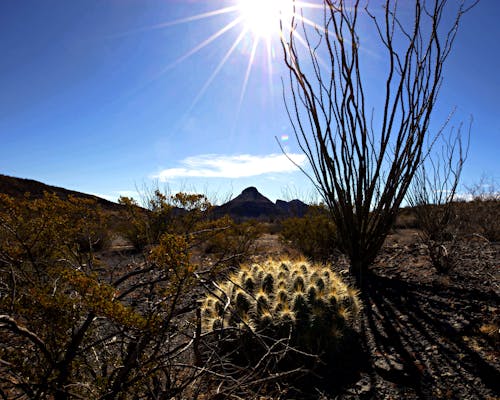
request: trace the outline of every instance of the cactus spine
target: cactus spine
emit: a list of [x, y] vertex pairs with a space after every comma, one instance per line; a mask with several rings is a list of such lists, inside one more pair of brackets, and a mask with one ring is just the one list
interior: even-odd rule
[[257, 264], [241, 267], [240, 271], [231, 275], [227, 281], [217, 285], [217, 289], [203, 300], [201, 307], [204, 327], [205, 331], [221, 331], [229, 327], [251, 332], [261, 333], [279, 339], [291, 335], [291, 344], [304, 351], [318, 354], [338, 345], [346, 328], [351, 324], [359, 309], [359, 302], [356, 291], [350, 288], [335, 274], [327, 267], [306, 262], [269, 261], [261, 265]]

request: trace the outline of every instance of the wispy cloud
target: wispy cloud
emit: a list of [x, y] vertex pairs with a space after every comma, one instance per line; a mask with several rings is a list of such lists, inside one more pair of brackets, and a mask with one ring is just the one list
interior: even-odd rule
[[245, 154], [228, 156], [224, 155], [210, 154], [194, 156], [186, 158], [180, 161], [180, 166], [163, 170], [153, 177], [163, 182], [178, 178], [242, 178], [274, 173], [288, 173], [297, 171], [298, 169], [294, 163], [300, 166], [304, 165], [306, 161], [305, 155], [292, 153], [287, 156], [283, 154], [253, 155]]

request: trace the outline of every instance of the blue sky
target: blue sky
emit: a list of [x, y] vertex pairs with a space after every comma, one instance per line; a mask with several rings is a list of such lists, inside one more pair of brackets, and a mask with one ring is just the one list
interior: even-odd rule
[[[228, 25], [241, 15], [238, 10], [180, 23], [173, 22], [237, 5], [238, 0], [70, 0], [8, 0], [0, 2], [0, 173], [39, 180], [46, 183], [115, 199], [121, 194], [134, 194], [137, 187], [168, 184], [171, 190], [197, 190], [222, 199], [251, 185], [272, 199], [294, 196], [311, 197], [312, 186], [281, 153], [276, 136], [299, 164], [304, 160], [294, 141], [282, 101], [281, 78], [284, 73], [279, 44], [274, 36], [271, 51], [261, 42], [255, 51], [250, 69], [255, 31], [240, 36], [245, 23]], [[500, 1], [483, 0], [480, 4], [464, 17], [456, 42], [445, 69], [444, 82], [436, 112], [436, 121], [443, 120], [449, 111], [456, 108], [453, 124], [474, 118], [470, 151], [463, 175], [464, 183], [477, 182], [483, 174], [499, 179], [500, 119], [500, 57], [498, 43], [500, 39]], [[210, 41], [226, 25], [228, 29]], [[239, 41], [225, 59], [238, 37]]]

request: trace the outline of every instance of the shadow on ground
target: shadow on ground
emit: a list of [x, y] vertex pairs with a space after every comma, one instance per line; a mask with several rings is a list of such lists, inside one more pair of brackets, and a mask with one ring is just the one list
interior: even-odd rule
[[434, 283], [430, 284], [413, 283], [373, 274], [362, 285], [362, 296], [365, 307], [362, 322], [363, 343], [370, 360], [369, 365], [362, 378], [343, 398], [486, 399], [498, 398], [500, 391], [500, 372], [497, 348], [478, 333], [478, 328], [484, 319], [485, 309], [498, 307], [499, 299], [495, 293], [446, 286]]

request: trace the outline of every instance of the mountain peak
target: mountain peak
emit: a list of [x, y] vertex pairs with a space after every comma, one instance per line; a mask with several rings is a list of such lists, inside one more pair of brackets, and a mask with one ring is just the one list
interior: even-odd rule
[[262, 194], [256, 189], [258, 188], [251, 186], [253, 187], [249, 187], [243, 190], [240, 196], [242, 196], [246, 198], [250, 198], [254, 199], [262, 196]]
[[268, 218], [275, 215], [280, 212], [276, 208], [274, 203], [264, 196], [254, 187], [248, 187], [242, 191], [242, 193], [230, 201], [218, 207], [216, 215], [225, 215], [225, 214], [233, 216], [237, 218]]

